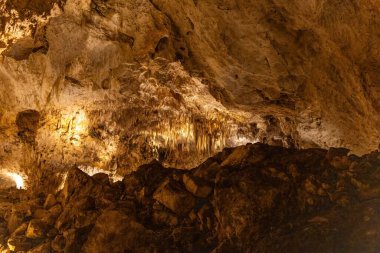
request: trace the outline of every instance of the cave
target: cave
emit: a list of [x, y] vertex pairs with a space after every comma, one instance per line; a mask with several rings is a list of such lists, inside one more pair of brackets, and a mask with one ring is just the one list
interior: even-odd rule
[[380, 253], [380, 0], [190, 0], [176, 1], [154, 0], [1, 0], [0, 5], [0, 253], [162, 253], [284, 253]]

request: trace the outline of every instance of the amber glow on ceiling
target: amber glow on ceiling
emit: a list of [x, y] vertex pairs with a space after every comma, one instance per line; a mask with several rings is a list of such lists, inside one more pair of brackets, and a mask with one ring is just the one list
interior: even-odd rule
[[63, 137], [70, 143], [75, 146], [80, 146], [83, 136], [88, 134], [88, 119], [86, 114], [84, 110], [80, 109], [75, 109], [67, 113], [63, 113], [61, 118], [59, 119], [57, 129], [58, 127], [58, 131], [59, 137]]
[[21, 38], [31, 37], [33, 29], [33, 27], [37, 26], [43, 26], [48, 22], [50, 18], [61, 14], [61, 10], [56, 3], [48, 16], [44, 16], [32, 15], [29, 19], [24, 19], [20, 18], [20, 14], [15, 10], [13, 9], [9, 11], [6, 10], [6, 4], [7, 0], [0, 2], [0, 12], [2, 16], [9, 19], [5, 24], [3, 32], [0, 32], [0, 41], [4, 43], [7, 46], [4, 48], [0, 48], [0, 54], [5, 51], [7, 47], [18, 40], [23, 39]]

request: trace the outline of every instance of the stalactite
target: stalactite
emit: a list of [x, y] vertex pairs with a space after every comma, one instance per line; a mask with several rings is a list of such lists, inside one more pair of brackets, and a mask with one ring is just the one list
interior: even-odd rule
[[[207, 156], [219, 151], [228, 146], [228, 142], [233, 146], [231, 139], [239, 139], [237, 131], [238, 127], [236, 123], [230, 122], [225, 118], [221, 116], [208, 119], [197, 117], [184, 115], [174, 119], [171, 118], [166, 120], [161, 121], [154, 127], [147, 131], [141, 131], [147, 141], [158, 157], [158, 150], [165, 149], [169, 152], [190, 153]], [[246, 143], [251, 142], [256, 142], [254, 136], [245, 136]]]

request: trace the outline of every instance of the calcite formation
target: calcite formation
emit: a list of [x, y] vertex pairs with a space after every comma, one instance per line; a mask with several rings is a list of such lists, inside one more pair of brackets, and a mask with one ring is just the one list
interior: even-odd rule
[[[192, 170], [181, 170], [163, 167], [158, 161], [142, 166], [122, 180], [114, 182], [103, 172], [90, 176], [77, 168], [70, 169], [62, 189], [56, 189], [27, 198], [24, 191], [4, 190], [0, 192], [0, 248], [28, 252], [86, 252], [90, 253], [159, 252], [308, 252], [342, 252], [378, 252], [380, 248], [380, 193], [379, 189], [380, 171], [380, 151], [360, 157], [348, 154], [348, 149], [312, 149], [300, 150], [256, 144], [224, 150]], [[1, 199], [7, 195], [13, 198]]]
[[188, 0], [176, 1], [154, 0], [0, 0], [0, 251], [38, 253], [121, 252], [376, 252], [380, 251], [379, 153], [380, 129], [380, 0]]
[[[379, 48], [379, 0], [341, 1], [285, 1], [275, 0], [245, 1], [241, 0], [181, 1], [61, 0], [42, 1], [7, 0], [1, 2], [0, 44], [2, 48], [0, 68], [0, 164], [3, 169], [22, 172], [27, 176], [43, 177], [31, 171], [36, 169], [58, 173], [73, 165], [90, 166], [122, 175], [153, 159], [158, 159], [167, 165], [185, 168], [193, 167], [224, 148], [258, 141], [288, 147], [345, 147], [360, 155], [374, 149], [379, 145]], [[27, 118], [29, 112], [35, 112], [38, 117]]]

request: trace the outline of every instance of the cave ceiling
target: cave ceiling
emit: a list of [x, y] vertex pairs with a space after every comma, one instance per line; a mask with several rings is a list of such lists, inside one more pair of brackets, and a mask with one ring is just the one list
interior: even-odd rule
[[292, 1], [272, 0], [209, 0], [205, 1], [187, 0], [181, 2], [160, 0], [69, 0], [65, 1], [17, 0], [5, 0], [0, 3], [0, 164], [4, 169], [21, 170], [28, 168], [55, 168], [60, 171], [74, 164], [109, 170], [121, 175], [154, 158], [170, 166], [181, 168], [192, 168], [224, 147], [232, 147], [252, 142], [260, 142], [288, 147], [344, 147], [359, 155], [379, 147], [380, 136], [380, 0], [296, 0]]

